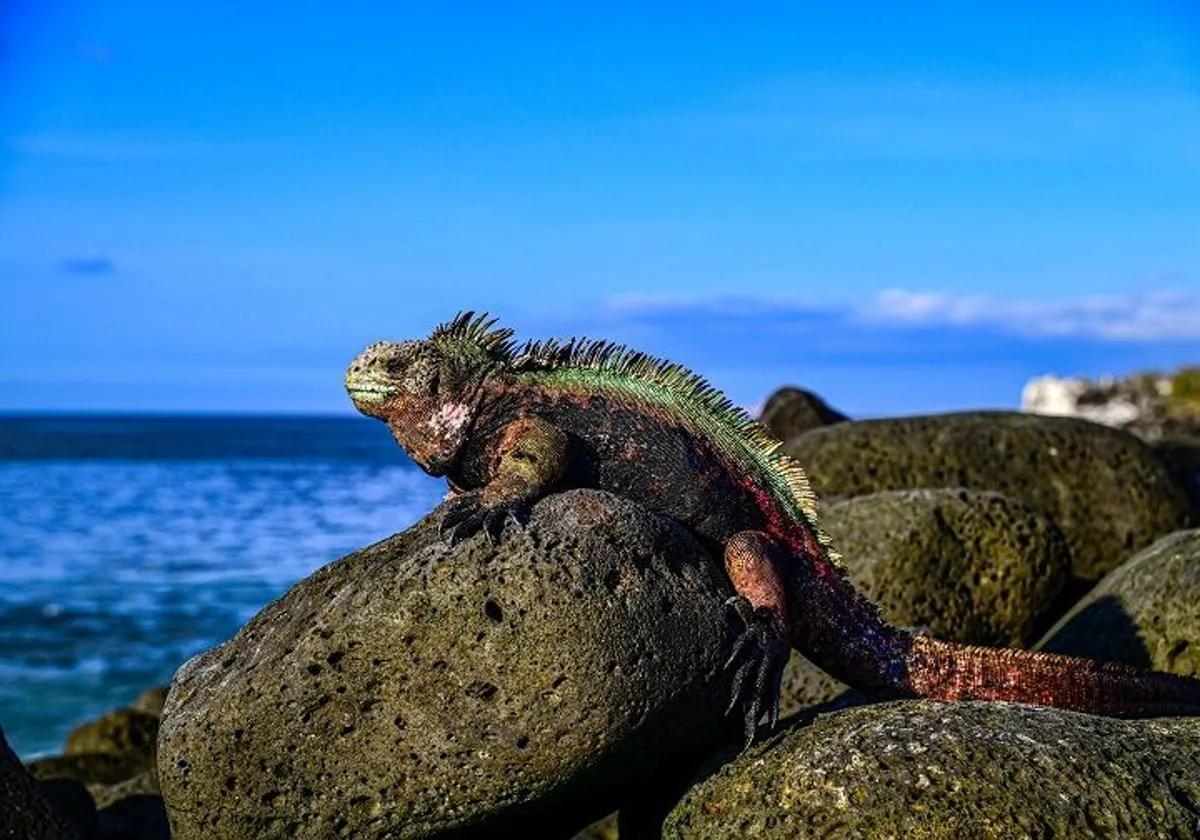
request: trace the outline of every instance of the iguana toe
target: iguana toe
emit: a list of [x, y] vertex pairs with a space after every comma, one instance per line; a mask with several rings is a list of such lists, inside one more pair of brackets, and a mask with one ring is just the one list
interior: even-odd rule
[[439, 526], [439, 533], [450, 546], [473, 536], [482, 531], [492, 543], [499, 539], [507, 523], [511, 522], [523, 526], [527, 520], [526, 505], [520, 502], [506, 501], [490, 505], [483, 504], [480, 490], [463, 493], [446, 503], [445, 510]]
[[740, 661], [732, 679], [731, 696], [726, 715], [741, 704], [744, 710], [745, 747], [750, 746], [764, 713], [773, 729], [778, 720], [783, 671], [790, 653], [790, 646], [774, 627], [770, 611], [764, 608], [755, 609], [742, 597], [736, 596], [727, 601], [736, 611], [745, 624], [745, 629], [735, 642], [730, 658], [726, 663], [727, 668]]

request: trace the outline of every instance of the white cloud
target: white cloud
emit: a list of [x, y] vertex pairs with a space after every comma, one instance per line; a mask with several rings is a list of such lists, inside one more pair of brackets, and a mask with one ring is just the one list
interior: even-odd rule
[[873, 301], [857, 310], [860, 321], [882, 325], [989, 327], [1027, 336], [1084, 337], [1112, 341], [1157, 341], [1200, 340], [1200, 293], [1174, 289], [1116, 295], [1099, 295], [1067, 300], [1031, 300], [1007, 299], [991, 295], [963, 295], [954, 293], [888, 289], [878, 294]]
[[1061, 299], [1019, 299], [994, 295], [888, 288], [865, 302], [817, 302], [792, 296], [765, 297], [728, 295], [639, 293], [614, 296], [586, 313], [585, 320], [609, 324], [661, 322], [665, 319], [702, 317], [723, 322], [745, 321], [758, 323], [760, 333], [773, 329], [808, 328], [814, 323], [844, 326], [858, 333], [866, 326], [876, 335], [890, 328], [920, 328], [969, 331], [982, 329], [1026, 339], [1074, 338], [1113, 342], [1200, 342], [1200, 291], [1178, 287]]

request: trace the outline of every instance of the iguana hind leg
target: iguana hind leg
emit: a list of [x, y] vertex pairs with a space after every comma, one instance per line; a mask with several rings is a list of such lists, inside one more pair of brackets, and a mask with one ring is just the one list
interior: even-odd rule
[[539, 418], [528, 417], [513, 421], [504, 428], [493, 456], [490, 478], [482, 488], [463, 492], [447, 502], [440, 528], [441, 535], [452, 544], [483, 530], [492, 539], [496, 538], [510, 519], [522, 524], [531, 504], [559, 480], [567, 469], [568, 438], [562, 430]]
[[743, 531], [733, 535], [725, 545], [724, 558], [727, 572], [738, 594], [729, 600], [746, 627], [735, 643], [726, 667], [739, 663], [733, 679], [729, 712], [740, 703], [743, 707], [746, 745], [752, 741], [760, 719], [765, 713], [772, 728], [778, 720], [782, 675], [790, 654], [788, 638], [787, 593], [777, 563], [781, 553], [775, 541], [767, 534], [757, 531]]

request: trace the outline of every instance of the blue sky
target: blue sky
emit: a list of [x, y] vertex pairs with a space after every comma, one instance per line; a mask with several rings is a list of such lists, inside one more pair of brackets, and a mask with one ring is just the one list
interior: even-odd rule
[[747, 406], [784, 382], [804, 383], [854, 415], [1016, 405], [1023, 381], [1041, 373], [1100, 375], [1200, 361], [1200, 15], [1189, 2], [988, 3], [702, 4], [607, 4], [9, 2], [0, 13], [0, 409], [348, 411], [340, 383], [346, 361], [372, 339], [419, 336], [461, 308], [490, 309], [527, 336], [582, 333], [622, 340], [691, 365]]

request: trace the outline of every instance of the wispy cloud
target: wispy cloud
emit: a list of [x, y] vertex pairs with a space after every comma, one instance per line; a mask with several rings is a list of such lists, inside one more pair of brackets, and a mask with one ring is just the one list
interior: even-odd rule
[[818, 323], [844, 328], [906, 331], [916, 328], [942, 328], [967, 331], [980, 329], [1029, 339], [1071, 337], [1117, 342], [1200, 341], [1200, 293], [1178, 288], [1064, 299], [1026, 299], [895, 288], [884, 290], [865, 302], [826, 305], [784, 296], [774, 297], [703, 296], [637, 294], [611, 297], [595, 314], [598, 319], [613, 322], [644, 322], [685, 317], [691, 320], [716, 318], [731, 322], [746, 320], [775, 325], [787, 324], [802, 329]]
[[736, 400], [749, 407], [786, 381], [812, 388], [851, 414], [925, 411], [984, 406], [1016, 406], [1023, 385], [1030, 377], [1047, 374], [1096, 376], [1168, 369], [1200, 361], [1200, 294], [1184, 287], [1145, 293], [1136, 292], [1058, 300], [1018, 299], [923, 290], [891, 289], [861, 301], [814, 301], [801, 298], [670, 294], [621, 295], [575, 311], [532, 313], [516, 320], [523, 337], [582, 335], [611, 339], [682, 363], [708, 376]]
[[73, 257], [62, 261], [59, 267], [62, 272], [73, 275], [88, 276], [94, 276], [109, 275], [115, 273], [117, 269], [115, 262], [109, 258], [101, 256]]
[[1137, 294], [1101, 295], [1065, 300], [1031, 300], [1007, 299], [996, 296], [888, 289], [855, 313], [862, 322], [881, 325], [944, 326], [963, 328], [987, 327], [1029, 337], [1084, 337], [1116, 342], [1131, 341], [1147, 342], [1200, 340], [1200, 294], [1177, 289], [1160, 290]]

